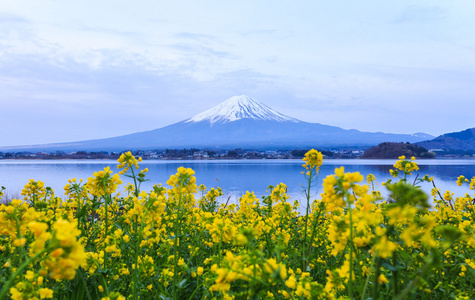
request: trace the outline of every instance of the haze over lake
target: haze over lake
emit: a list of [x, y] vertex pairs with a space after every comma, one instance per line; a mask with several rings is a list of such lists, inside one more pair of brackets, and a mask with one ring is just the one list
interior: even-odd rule
[[[166, 186], [166, 182], [180, 165], [195, 170], [198, 185], [203, 184], [209, 187], [221, 187], [224, 194], [220, 201], [226, 201], [230, 196], [232, 203], [247, 191], [254, 191], [256, 196], [260, 197], [267, 194], [266, 190], [269, 185], [276, 185], [282, 182], [286, 184], [292, 200], [302, 200], [302, 186], [305, 182], [301, 160], [147, 160], [140, 163], [141, 167], [150, 169], [146, 177], [151, 180], [144, 183], [142, 187], [146, 191], [150, 190], [155, 183], [160, 183]], [[25, 184], [31, 179], [44, 181], [46, 186], [52, 187], [58, 196], [63, 196], [63, 188], [69, 178], [82, 178], [85, 182], [94, 172], [99, 171], [108, 166], [116, 173], [116, 161], [112, 160], [5, 160], [0, 162], [0, 186], [5, 186], [9, 194], [18, 195]], [[475, 176], [475, 160], [418, 160], [420, 177], [426, 174], [432, 175], [437, 186], [444, 191], [448, 189], [460, 196], [469, 191], [468, 185], [459, 187], [455, 184], [458, 176], [463, 175], [468, 178]], [[322, 193], [322, 181], [328, 174], [333, 174], [336, 167], [344, 166], [346, 172], [359, 172], [365, 176], [371, 173], [376, 177], [384, 196], [384, 188], [381, 183], [391, 177], [389, 171], [396, 160], [324, 160], [317, 185], [313, 191]], [[422, 187], [429, 194], [432, 186], [425, 182]], [[122, 176], [125, 185], [129, 178]], [[411, 180], [415, 178], [416, 172]]]

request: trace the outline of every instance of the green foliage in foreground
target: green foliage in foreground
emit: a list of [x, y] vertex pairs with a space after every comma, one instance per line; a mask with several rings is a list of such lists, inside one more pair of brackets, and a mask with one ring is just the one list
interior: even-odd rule
[[[450, 191], [433, 190], [433, 207], [428, 206], [428, 197], [416, 185], [433, 183], [428, 175], [414, 181], [411, 174], [418, 171], [417, 162], [400, 157], [391, 173], [396, 180], [383, 183], [389, 190], [391, 196], [386, 202], [381, 199], [375, 177], [369, 174], [365, 184], [362, 174], [345, 172], [343, 168], [337, 168], [334, 174], [324, 179], [323, 192], [316, 200], [313, 196], [322, 159], [322, 154], [312, 149], [304, 157], [304, 170], [306, 203], [290, 202], [284, 183], [269, 187], [267, 196], [260, 199], [248, 192], [239, 199], [239, 204], [220, 204], [221, 189], [197, 186], [193, 170], [181, 167], [167, 182], [167, 188], [158, 184], [149, 192], [141, 191], [140, 186], [146, 179], [147, 169], [140, 169], [138, 160], [128, 152], [118, 159], [120, 174], [115, 174], [107, 168], [94, 174], [86, 183], [72, 178], [65, 187], [65, 199], [58, 197], [40, 181], [31, 180], [22, 192], [25, 197], [0, 206], [0, 299], [325, 299], [475, 299], [475, 248], [473, 195], [456, 196]], [[133, 184], [126, 185], [119, 194], [120, 175], [130, 177]], [[461, 176], [457, 182], [475, 188], [475, 177], [470, 181]]]

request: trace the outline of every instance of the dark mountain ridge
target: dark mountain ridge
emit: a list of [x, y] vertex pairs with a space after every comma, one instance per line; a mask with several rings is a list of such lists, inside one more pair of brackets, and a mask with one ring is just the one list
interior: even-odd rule
[[430, 149], [453, 150], [475, 150], [475, 128], [470, 128], [462, 131], [444, 134], [435, 138], [431, 140], [424, 141], [418, 142], [416, 144], [425, 148]]

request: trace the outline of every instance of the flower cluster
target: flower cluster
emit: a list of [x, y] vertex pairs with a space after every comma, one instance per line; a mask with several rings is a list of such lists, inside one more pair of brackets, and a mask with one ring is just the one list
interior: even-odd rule
[[[317, 196], [319, 168], [322, 164], [322, 153], [312, 149], [304, 157], [305, 203], [290, 198], [284, 183], [269, 186], [262, 198], [253, 192], [246, 192], [235, 204], [223, 198], [223, 191], [217, 187], [197, 186], [193, 169], [181, 167], [167, 181], [168, 187], [155, 185], [151, 191], [140, 190], [140, 184], [146, 180], [148, 168], [139, 171], [139, 161], [128, 151], [118, 159], [120, 173], [134, 181], [120, 189], [121, 179], [108, 168], [95, 173], [84, 185], [82, 180], [70, 179], [65, 187], [65, 198], [60, 198], [40, 181], [30, 180], [23, 191], [24, 200], [14, 199], [9, 203], [0, 205], [0, 299], [140, 299], [408, 299], [475, 299], [473, 284], [475, 277], [475, 212], [474, 195], [466, 194], [459, 197], [455, 191], [443, 191], [434, 187], [431, 202], [418, 185], [436, 183], [427, 175], [408, 180], [418, 169], [416, 161], [400, 157], [391, 173], [400, 179], [379, 185], [375, 176], [348, 172], [341, 166], [323, 180], [323, 192]], [[467, 184], [475, 190], [475, 177], [470, 179], [460, 176], [457, 185]], [[381, 198], [381, 185], [388, 190], [387, 199]]]
[[52, 227], [53, 231], [52, 238], [49, 246], [55, 248], [44, 262], [45, 269], [50, 277], [57, 280], [62, 280], [64, 279], [71, 280], [75, 277], [76, 271], [86, 260], [86, 256], [84, 247], [76, 237], [81, 233], [76, 228], [75, 224], [69, 222], [61, 219], [60, 219], [54, 223]]
[[413, 157], [409, 160], [407, 160], [405, 156], [401, 156], [397, 159], [399, 159], [394, 165], [395, 170], [391, 169], [390, 172], [391, 175], [396, 178], [399, 174], [399, 171], [403, 171], [404, 179], [409, 175], [412, 175], [412, 172], [420, 170], [416, 162], [415, 161], [415, 157]]
[[90, 193], [95, 196], [99, 197], [112, 194], [116, 191], [118, 187], [122, 182], [119, 175], [117, 174], [112, 175], [113, 172], [110, 169], [110, 167], [106, 167], [103, 171], [95, 172], [92, 177], [88, 178], [87, 186]]
[[35, 181], [34, 179], [30, 179], [28, 183], [24, 187], [21, 192], [21, 195], [25, 196], [23, 200], [27, 200], [28, 198], [37, 200], [38, 199], [46, 195], [46, 190], [44, 186], [44, 182], [40, 181]]
[[367, 185], [362, 186], [357, 183], [363, 181], [363, 176], [359, 172], [349, 173], [344, 173], [344, 167], [335, 168], [335, 175], [330, 175], [325, 178], [323, 182], [324, 193], [322, 195], [322, 199], [326, 204], [327, 210], [332, 211], [337, 210], [353, 203], [356, 198], [362, 196], [367, 193], [368, 189]]
[[323, 156], [322, 153], [314, 149], [312, 149], [306, 153], [303, 159], [303, 161], [306, 163], [302, 166], [307, 170], [307, 175], [310, 175], [311, 170], [314, 169], [318, 170], [322, 164], [323, 160]]
[[[70, 280], [74, 278], [78, 269], [85, 261], [85, 254], [84, 247], [77, 238], [80, 233], [74, 225], [65, 220], [59, 219], [49, 228], [48, 223], [37, 221], [29, 221], [27, 229], [17, 235], [22, 236], [23, 241], [17, 249], [12, 249], [11, 255], [13, 263], [16, 258], [24, 258], [17, 262], [22, 264], [16, 269], [12, 269], [15, 273], [4, 285], [1, 292], [0, 297], [3, 297], [9, 291], [12, 299], [42, 299], [53, 298], [53, 290], [48, 287], [47, 282], [51, 282], [51, 279], [60, 281], [65, 279]], [[16, 276], [21, 270], [33, 267], [23, 275], [24, 280]], [[28, 253], [29, 257], [24, 256], [24, 250], [27, 245], [29, 249]], [[13, 213], [18, 216], [21, 212], [16, 209]], [[4, 266], [12, 267], [8, 261]], [[38, 270], [35, 266], [39, 266]]]
[[167, 183], [169, 185], [172, 187], [169, 191], [170, 194], [178, 195], [179, 194], [194, 194], [197, 192], [196, 177], [192, 176], [196, 173], [190, 168], [178, 167], [176, 175], [171, 175]]
[[139, 169], [138, 161], [139, 162], [143, 161], [142, 160], [141, 156], [138, 160], [132, 154], [129, 150], [128, 152], [124, 153], [120, 156], [118, 160], [118, 164], [117, 168], [122, 170], [118, 173], [120, 174], [124, 174], [131, 168]]

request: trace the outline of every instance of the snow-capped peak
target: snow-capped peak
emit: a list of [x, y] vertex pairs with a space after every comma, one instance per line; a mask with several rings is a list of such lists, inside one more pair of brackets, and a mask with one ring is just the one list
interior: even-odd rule
[[212, 108], [190, 118], [187, 122], [195, 122], [208, 121], [211, 125], [218, 122], [221, 123], [225, 123], [247, 118], [249, 119], [262, 120], [285, 121], [299, 122], [298, 120], [282, 114], [276, 111], [246, 95], [239, 96], [234, 96]]

